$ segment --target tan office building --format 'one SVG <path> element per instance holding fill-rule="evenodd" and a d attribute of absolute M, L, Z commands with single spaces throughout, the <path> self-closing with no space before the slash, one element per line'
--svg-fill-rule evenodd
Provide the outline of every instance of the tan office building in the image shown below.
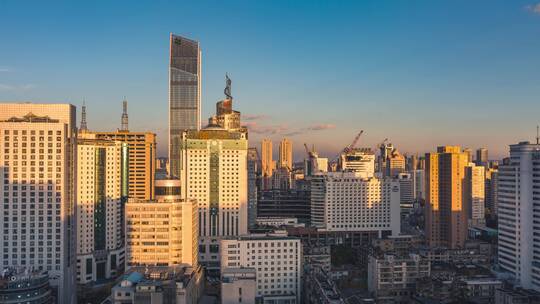
<path fill-rule="evenodd" d="M 157 200 L 146 200 L 130 199 L 126 205 L 126 264 L 128 268 L 140 265 L 169 266 L 187 264 L 196 267 L 198 263 L 198 206 L 196 200 L 170 199 L 163 199 Z"/>
<path fill-rule="evenodd" d="M 443 146 L 438 148 L 436 153 L 426 153 L 425 173 L 426 175 L 425 191 L 426 201 L 425 210 L 426 228 L 426 237 L 429 245 L 435 247 L 441 247 L 456 248 L 463 247 L 467 234 L 467 214 L 466 201 L 464 198 L 464 189 L 465 169 L 468 164 L 469 156 L 466 152 L 463 152 L 459 146 Z"/>
<path fill-rule="evenodd" d="M 263 139 L 261 142 L 261 163 L 262 173 L 263 177 L 271 177 L 275 166 L 273 160 L 272 141 L 269 139 Z"/>
<path fill-rule="evenodd" d="M 280 143 L 279 150 L 279 167 L 282 168 L 287 168 L 288 170 L 292 170 L 293 164 L 292 143 L 292 141 L 284 137 Z"/>
<path fill-rule="evenodd" d="M 156 134 L 149 132 L 134 132 L 119 130 L 110 132 L 101 132 L 81 131 L 78 138 L 85 139 L 94 139 L 107 140 L 126 143 L 128 144 L 129 173 L 128 180 L 129 190 L 128 194 L 130 198 L 144 199 L 147 200 L 154 198 L 154 186 L 156 155 Z"/>

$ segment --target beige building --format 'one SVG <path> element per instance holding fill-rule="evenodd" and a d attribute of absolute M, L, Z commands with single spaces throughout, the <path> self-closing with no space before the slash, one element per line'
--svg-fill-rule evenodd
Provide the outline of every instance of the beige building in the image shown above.
<path fill-rule="evenodd" d="M 275 168 L 275 164 L 273 160 L 272 141 L 269 139 L 263 139 L 261 142 L 261 165 L 262 173 L 263 177 L 271 177 Z"/>
<path fill-rule="evenodd" d="M 438 148 L 436 152 L 426 154 L 425 174 L 426 174 L 425 192 L 426 200 L 425 208 L 426 228 L 426 237 L 430 246 L 435 247 L 441 247 L 456 248 L 463 247 L 467 236 L 468 220 L 466 202 L 464 192 L 465 169 L 469 162 L 469 157 L 468 153 L 462 151 L 459 146 L 443 146 Z"/>
<path fill-rule="evenodd" d="M 221 273 L 221 304 L 235 304 L 239 303 L 250 304 L 256 304 L 257 277 L 255 268 L 228 268 Z"/>
<path fill-rule="evenodd" d="M 197 267 L 198 263 L 198 208 L 196 200 L 186 200 L 176 198 L 172 199 L 146 200 L 130 199 L 126 205 L 126 264 L 128 268 L 141 265 L 171 266 L 185 264 Z"/>
<path fill-rule="evenodd" d="M 478 166 L 473 163 L 468 163 L 470 164 L 466 167 L 465 176 L 464 192 L 465 196 L 465 205 L 467 208 L 468 217 L 470 225 L 480 225 L 485 224 L 485 173 L 486 171 L 484 166 Z"/>
<path fill-rule="evenodd" d="M 154 198 L 154 182 L 156 167 L 156 134 L 148 132 L 134 132 L 118 130 L 111 132 L 99 132 L 83 131 L 79 133 L 79 139 L 96 139 L 122 142 L 128 144 L 129 174 L 129 197 L 145 200 L 149 200 Z"/>
<path fill-rule="evenodd" d="M 48 271 L 51 285 L 58 291 L 58 303 L 75 303 L 74 287 L 75 283 L 75 248 L 76 232 L 75 214 L 77 189 L 74 180 L 76 176 L 76 108 L 69 104 L 51 104 L 14 103 L 0 105 L 0 172 L 1 196 L 0 212 L 3 216 L 1 235 L 4 241 L 0 243 L 0 267 L 32 267 L 37 270 Z"/>
<path fill-rule="evenodd" d="M 183 162 L 181 165 L 182 197 L 196 199 L 199 205 L 199 235 L 200 261 L 208 267 L 219 268 L 219 239 L 224 236 L 235 236 L 247 233 L 248 221 L 248 170 L 247 166 L 248 142 L 247 128 L 232 129 L 228 130 L 210 120 L 211 124 L 199 131 L 192 130 L 183 132 L 181 146 L 181 158 Z"/>
<path fill-rule="evenodd" d="M 292 170 L 293 164 L 293 162 L 292 141 L 287 138 L 283 138 L 279 146 L 279 167 L 282 168 L 286 168 L 290 171 Z"/>
<path fill-rule="evenodd" d="M 403 173 L 405 170 L 405 158 L 397 149 L 393 149 L 388 156 L 386 160 L 386 176 L 391 176 L 389 177 L 395 178 L 399 173 Z"/>
<path fill-rule="evenodd" d="M 88 140 L 80 139 L 78 143 L 77 156 L 77 273 L 77 284 L 84 284 L 100 280 L 113 278 L 123 273 L 125 253 L 123 204 L 127 201 L 128 148 L 126 143 L 103 140 Z"/>

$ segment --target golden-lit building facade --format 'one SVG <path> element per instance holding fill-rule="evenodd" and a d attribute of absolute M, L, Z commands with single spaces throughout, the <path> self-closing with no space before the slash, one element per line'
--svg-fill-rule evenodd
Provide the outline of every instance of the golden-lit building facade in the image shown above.
<path fill-rule="evenodd" d="M 465 169 L 468 163 L 469 158 L 467 153 L 463 152 L 459 146 L 444 146 L 438 147 L 437 152 L 426 154 L 425 167 L 426 184 L 425 225 L 426 238 L 430 246 L 437 247 L 458 248 L 463 247 L 467 236 L 468 220 L 466 202 L 464 199 L 464 187 Z"/>

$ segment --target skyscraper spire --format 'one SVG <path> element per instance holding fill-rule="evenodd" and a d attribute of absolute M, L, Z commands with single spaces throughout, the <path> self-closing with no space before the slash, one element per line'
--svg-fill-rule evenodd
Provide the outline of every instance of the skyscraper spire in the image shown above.
<path fill-rule="evenodd" d="M 80 130 L 83 131 L 87 131 L 87 127 L 86 112 L 86 108 L 85 101 L 83 98 L 83 102 L 81 116 Z"/>
<path fill-rule="evenodd" d="M 123 106 L 123 110 L 121 122 L 121 131 L 127 131 L 129 130 L 128 126 L 128 122 L 127 105 L 127 101 L 124 95 Z"/>

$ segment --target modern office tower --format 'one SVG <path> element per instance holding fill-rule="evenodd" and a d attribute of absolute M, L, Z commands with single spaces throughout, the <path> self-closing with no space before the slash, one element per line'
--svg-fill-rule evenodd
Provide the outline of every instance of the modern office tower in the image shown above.
<path fill-rule="evenodd" d="M 293 166 L 293 158 L 292 141 L 286 138 L 283 138 L 279 146 L 279 167 L 282 168 L 286 168 L 290 171 L 292 170 Z"/>
<path fill-rule="evenodd" d="M 423 200 L 425 200 L 425 174 L 424 170 L 415 170 L 411 172 L 413 177 L 415 188 L 415 197 L 418 201 Z"/>
<path fill-rule="evenodd" d="M 77 150 L 77 240 L 77 284 L 85 284 L 115 278 L 123 273 L 125 257 L 124 220 L 124 207 L 128 194 L 128 176 L 129 172 L 128 155 L 128 147 L 126 143 L 103 140 L 89 140 L 79 139 Z"/>
<path fill-rule="evenodd" d="M 418 165 L 417 169 L 422 170 L 426 169 L 425 168 L 425 159 L 426 161 L 425 157 L 419 157 L 418 161 Z"/>
<path fill-rule="evenodd" d="M 366 178 L 374 176 L 375 168 L 375 156 L 371 149 L 351 149 L 350 151 L 342 153 L 339 157 L 339 167 L 341 171 L 345 171 L 356 172 L 362 174 Z"/>
<path fill-rule="evenodd" d="M 180 199 L 178 195 L 172 195 L 172 199 L 141 200 L 130 198 L 125 208 L 126 212 L 126 268 L 142 265 L 168 266 L 179 265 L 189 265 L 196 268 L 198 264 L 198 206 L 196 201 Z"/>
<path fill-rule="evenodd" d="M 310 195 L 310 191 L 293 189 L 287 190 L 273 189 L 275 190 L 264 190 L 259 192 L 257 214 L 258 218 L 296 218 L 301 223 L 309 223 L 311 218 Z"/>
<path fill-rule="evenodd" d="M 486 180 L 485 184 L 486 218 L 493 219 L 497 218 L 497 206 L 498 184 L 498 169 L 492 168 L 488 168 L 485 173 L 485 178 Z"/>
<path fill-rule="evenodd" d="M 329 231 L 379 231 L 379 236 L 396 235 L 400 234 L 400 195 L 399 182 L 391 179 L 365 178 L 360 174 L 355 172 L 328 172 L 314 175 L 311 182 L 311 225 Z"/>
<path fill-rule="evenodd" d="M 179 177 L 181 168 L 180 145 L 183 131 L 188 130 L 199 130 L 201 126 L 201 50 L 198 42 L 187 38 L 175 35 L 171 33 L 170 38 L 169 85 L 169 145 L 170 175 Z"/>
<path fill-rule="evenodd" d="M 247 233 L 248 221 L 248 170 L 247 166 L 248 144 L 248 135 L 246 127 L 235 131 L 225 129 L 218 125 L 211 124 L 199 131 L 193 130 L 183 132 L 181 144 L 182 159 L 183 163 L 181 172 L 182 188 L 182 197 L 196 199 L 199 204 L 200 261 L 208 267 L 219 267 L 219 239 L 224 236 L 235 236 Z"/>
<path fill-rule="evenodd" d="M 400 185 L 400 201 L 401 205 L 407 204 L 411 204 L 412 205 L 416 200 L 416 196 L 413 174 L 409 173 L 399 173 L 397 177 L 398 180 Z"/>
<path fill-rule="evenodd" d="M 123 110 L 121 120 L 121 126 L 120 131 L 128 132 L 129 130 L 128 118 L 127 107 L 127 101 L 124 97 L 123 104 Z"/>
<path fill-rule="evenodd" d="M 476 158 L 475 163 L 479 166 L 483 166 L 487 168 L 487 167 L 489 163 L 488 154 L 488 150 L 485 148 L 480 148 L 476 150 Z"/>
<path fill-rule="evenodd" d="M 247 160 L 248 180 L 248 226 L 251 227 L 256 224 L 257 212 L 258 183 L 258 175 L 260 170 L 259 166 L 260 162 L 259 156 L 256 148 L 248 148 Z"/>
<path fill-rule="evenodd" d="M 154 198 L 154 184 L 156 168 L 156 134 L 148 132 L 134 132 L 117 130 L 112 132 L 95 132 L 89 131 L 83 132 L 79 132 L 79 139 L 84 140 L 95 140 L 127 143 L 128 147 L 129 172 L 128 177 L 129 180 L 128 187 L 129 198 L 145 199 L 148 200 Z"/>
<path fill-rule="evenodd" d="M 75 184 L 76 152 L 76 108 L 71 104 L 42 104 L 22 103 L 20 104 L 0 104 L 0 144 L 2 148 L 0 152 L 1 199 L 0 212 L 3 216 L 2 227 L 3 242 L 0 243 L 0 267 L 24 267 L 48 271 L 51 285 L 56 289 L 59 303 L 75 303 L 75 288 L 75 215 L 76 191 Z"/>
<path fill-rule="evenodd" d="M 498 259 L 500 268 L 510 273 L 515 280 L 516 284 L 525 289 L 540 291 L 540 259 L 537 254 L 537 249 L 540 245 L 540 237 L 536 231 L 540 231 L 540 222 L 536 219 L 540 217 L 540 209 L 534 207 L 540 204 L 540 196 L 538 195 L 540 187 L 540 181 L 537 177 L 540 170 L 540 144 L 531 144 L 527 142 L 522 142 L 510 146 L 510 159 L 504 164 L 499 166 L 498 190 Z"/>
<path fill-rule="evenodd" d="M 470 163 L 465 169 L 464 192 L 464 203 L 467 208 L 467 212 L 470 225 L 481 225 L 485 224 L 485 167 L 475 165 L 474 163 Z"/>
<path fill-rule="evenodd" d="M 465 204 L 463 192 L 463 186 L 465 175 L 465 167 L 467 166 L 469 157 L 466 152 L 462 152 L 460 146 L 440 146 L 435 153 L 426 153 L 426 167 L 425 171 L 426 179 L 425 191 L 426 201 L 425 205 L 426 229 L 426 237 L 429 245 L 433 247 L 439 247 L 458 248 L 463 247 L 467 236 L 467 209 Z"/>
<path fill-rule="evenodd" d="M 253 234 L 250 235 L 224 239 L 221 242 L 221 272 L 226 273 L 233 269 L 243 269 L 250 268 L 256 271 L 257 282 L 256 295 L 260 299 L 260 303 L 300 303 L 303 271 L 302 264 L 302 245 L 300 239 L 282 234 L 271 234 L 263 235 Z"/>
<path fill-rule="evenodd" d="M 405 170 L 405 158 L 397 149 L 393 149 L 389 154 L 386 159 L 386 172 L 385 176 L 391 177 L 394 178 L 400 173 L 404 172 Z"/>
<path fill-rule="evenodd" d="M 228 268 L 221 273 L 221 304 L 235 304 L 239 303 L 252 304 L 256 303 L 257 280 L 256 275 L 256 268 Z"/>

